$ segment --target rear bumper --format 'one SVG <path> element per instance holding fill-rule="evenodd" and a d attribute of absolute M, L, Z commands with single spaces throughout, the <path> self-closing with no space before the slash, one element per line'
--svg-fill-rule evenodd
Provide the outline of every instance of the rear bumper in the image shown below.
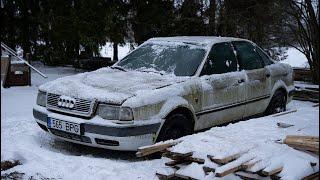
<path fill-rule="evenodd" d="M 293 85 L 290 89 L 289 87 L 288 89 L 287 93 L 288 91 L 287 96 L 287 104 L 292 101 L 295 91 L 295 89 Z"/>
<path fill-rule="evenodd" d="M 116 124 L 100 118 L 94 118 L 90 120 L 69 116 L 59 114 L 48 111 L 45 107 L 35 106 L 33 110 L 33 114 L 36 121 L 42 129 L 46 130 L 52 135 L 61 139 L 72 142 L 80 144 L 108 149 L 116 150 L 131 151 L 135 151 L 139 147 L 153 144 L 157 133 L 160 127 L 161 120 L 151 121 L 156 123 L 142 124 L 129 124 L 131 125 Z M 67 121 L 81 124 L 83 128 L 83 135 L 78 135 L 65 132 L 57 130 L 47 128 L 47 120 L 48 116 Z"/>

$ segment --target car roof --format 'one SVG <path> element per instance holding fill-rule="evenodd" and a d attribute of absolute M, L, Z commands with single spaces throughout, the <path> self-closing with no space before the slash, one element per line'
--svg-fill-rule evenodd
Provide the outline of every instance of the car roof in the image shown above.
<path fill-rule="evenodd" d="M 148 40 L 149 42 L 160 41 L 179 42 L 184 42 L 200 44 L 207 45 L 223 42 L 238 41 L 246 41 L 251 42 L 251 41 L 244 39 L 232 37 L 226 37 L 208 36 L 175 36 L 173 37 L 160 37 L 152 38 Z"/>

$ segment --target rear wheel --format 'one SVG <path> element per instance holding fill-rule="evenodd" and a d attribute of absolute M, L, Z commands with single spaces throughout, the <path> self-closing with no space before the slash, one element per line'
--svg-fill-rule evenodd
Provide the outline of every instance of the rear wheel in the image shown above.
<path fill-rule="evenodd" d="M 163 141 L 171 139 L 177 139 L 183 136 L 188 135 L 193 133 L 193 128 L 191 120 L 188 119 L 185 115 L 178 113 L 176 114 L 169 115 L 169 116 L 166 120 L 162 128 L 161 129 L 156 142 Z"/>
<path fill-rule="evenodd" d="M 282 112 L 286 110 L 286 94 L 282 91 L 279 90 L 275 92 L 265 112 L 265 115 L 268 115 L 277 113 Z"/>

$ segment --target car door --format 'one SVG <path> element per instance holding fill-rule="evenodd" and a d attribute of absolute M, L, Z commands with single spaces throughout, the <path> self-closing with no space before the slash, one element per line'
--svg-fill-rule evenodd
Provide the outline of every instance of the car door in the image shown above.
<path fill-rule="evenodd" d="M 202 90 L 203 94 L 202 99 L 202 111 L 197 113 L 198 120 L 196 123 L 195 128 L 199 130 L 200 129 L 207 128 L 234 120 L 242 118 L 245 106 L 238 103 L 244 100 L 245 96 L 245 90 L 242 85 L 245 81 L 245 72 L 237 72 L 238 66 L 237 61 L 233 50 L 229 42 L 214 44 L 211 50 L 200 74 L 200 78 L 202 82 Z"/>
<path fill-rule="evenodd" d="M 244 70 L 247 75 L 247 80 L 244 84 L 246 91 L 246 95 L 245 104 L 246 104 L 244 117 L 246 117 L 264 112 L 267 106 L 270 95 L 271 88 L 270 73 L 269 69 L 265 68 L 265 64 L 262 58 L 259 54 L 256 46 L 249 42 L 245 41 L 236 41 L 232 43 L 236 51 L 238 61 L 240 70 Z"/>

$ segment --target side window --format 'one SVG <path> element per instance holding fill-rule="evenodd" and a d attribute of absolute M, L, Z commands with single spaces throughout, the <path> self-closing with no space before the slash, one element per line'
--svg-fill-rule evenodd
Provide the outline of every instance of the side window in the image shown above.
<path fill-rule="evenodd" d="M 201 73 L 200 76 L 204 75 L 219 74 L 235 71 L 237 71 L 237 62 L 233 51 L 229 43 L 220 43 L 213 45 L 213 46 L 211 50 L 205 63 Z"/>
<path fill-rule="evenodd" d="M 266 55 L 267 54 L 260 49 L 261 48 L 256 47 L 256 51 L 260 56 L 262 59 L 264 63 L 264 65 L 269 65 L 274 63 L 270 60 L 270 58 Z"/>
<path fill-rule="evenodd" d="M 249 70 L 262 68 L 264 66 L 260 56 L 259 55 L 256 51 L 254 47 L 251 43 L 243 41 L 235 41 L 233 43 L 235 47 L 237 52 L 237 56 L 239 60 L 239 63 L 240 69 Z"/>

